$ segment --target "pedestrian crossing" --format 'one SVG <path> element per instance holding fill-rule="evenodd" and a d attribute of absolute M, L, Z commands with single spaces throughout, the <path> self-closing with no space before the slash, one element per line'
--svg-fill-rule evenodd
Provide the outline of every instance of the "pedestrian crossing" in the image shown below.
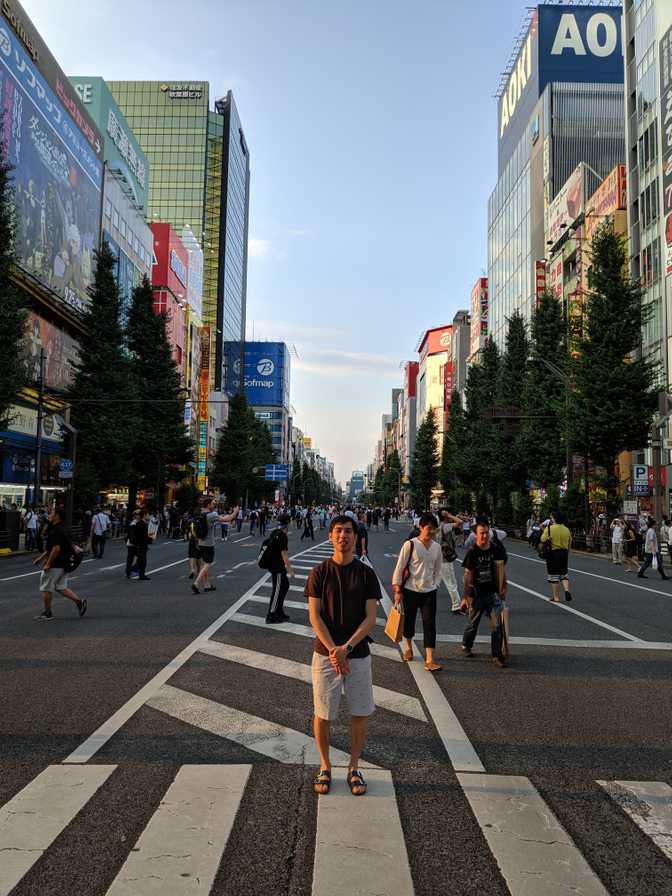
<path fill-rule="evenodd" d="M 252 821 L 241 807 L 258 771 L 252 764 L 197 764 L 180 766 L 137 840 L 130 842 L 105 896 L 210 896 L 215 879 L 236 856 L 225 852 L 234 826 L 248 826 Z M 394 772 L 369 765 L 364 772 L 369 789 L 365 798 L 353 798 L 346 784 L 347 758 L 334 753 L 331 792 L 326 796 L 316 797 L 316 822 L 311 832 L 312 867 L 304 869 L 312 878 L 312 896 L 335 896 L 342 893 L 374 893 L 389 896 L 414 896 L 415 891 Z M 531 896 L 569 892 L 590 896 L 609 896 L 609 892 L 528 778 L 464 773 L 458 778 L 508 891 L 514 896 Z M 105 788 L 112 785 L 116 765 L 61 766 L 50 766 L 0 809 L 0 896 L 7 896 L 36 865 L 45 862 L 67 842 L 67 829 L 83 809 L 105 798 Z M 672 788 L 664 782 L 598 781 L 615 812 L 624 814 L 644 833 L 662 861 L 672 861 Z M 461 850 L 460 837 L 445 842 L 445 866 L 450 867 L 451 851 Z M 305 767 L 306 784 L 312 779 L 313 770 Z M 108 845 L 100 842 L 101 858 Z M 605 834 L 596 830 L 596 841 Z"/>
<path fill-rule="evenodd" d="M 609 891 L 587 859 L 586 843 L 579 847 L 568 831 L 567 819 L 558 815 L 528 777 L 487 774 L 433 677 L 416 662 L 409 666 L 422 698 L 374 685 L 375 704 L 396 719 L 429 729 L 434 722 L 456 776 L 453 798 L 474 818 L 483 843 L 472 859 L 480 877 L 488 872 L 487 854 L 494 861 L 502 886 L 513 896 L 542 896 L 571 892 L 586 896 L 609 896 Z M 143 830 L 113 868 L 110 885 L 100 896 L 144 896 L 219 895 L 217 882 L 237 858 L 231 846 L 232 832 L 243 825 L 253 828 L 253 815 L 260 805 L 248 799 L 263 765 L 220 763 L 180 765 Z M 364 798 L 353 798 L 345 782 L 349 754 L 332 747 L 333 781 L 329 796 L 314 798 L 314 821 L 307 818 L 310 860 L 304 871 L 313 896 L 360 892 L 394 896 L 418 896 L 418 859 L 413 860 L 413 816 L 409 816 L 403 775 L 397 762 L 379 759 L 375 751 L 361 764 L 370 789 Z M 119 764 L 79 764 L 91 758 L 97 748 L 74 753 L 61 765 L 51 765 L 0 809 L 0 896 L 7 896 L 30 871 L 63 847 L 61 837 L 82 811 L 103 799 L 119 770 Z M 237 745 L 289 775 L 300 769 L 307 792 L 319 761 L 314 738 L 303 731 L 175 685 L 169 680 L 182 661 L 148 684 L 125 716 L 144 706 L 175 721 Z M 309 664 L 214 638 L 221 630 L 254 632 L 262 628 L 272 635 L 302 640 L 314 637 L 310 626 L 296 622 L 267 626 L 264 617 L 253 612 L 269 601 L 266 575 L 201 635 L 184 661 L 200 657 L 266 673 L 310 687 L 311 672 Z M 604 795 L 608 810 L 645 838 L 654 861 L 672 864 L 672 789 L 667 782 L 595 780 L 595 793 Z M 399 650 L 384 644 L 372 644 L 373 661 L 398 677 Z M 442 850 L 446 869 L 463 846 L 457 832 L 446 829 Z M 304 552 L 292 562 L 309 569 L 327 555 L 325 547 Z M 430 804 L 434 796 L 433 782 L 414 785 Z M 306 612 L 304 601 L 285 601 L 287 609 Z M 609 831 L 594 830 L 595 841 L 609 837 Z"/>

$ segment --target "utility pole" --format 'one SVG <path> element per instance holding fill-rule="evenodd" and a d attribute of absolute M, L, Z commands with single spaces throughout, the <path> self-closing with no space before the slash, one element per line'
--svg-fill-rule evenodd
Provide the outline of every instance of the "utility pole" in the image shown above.
<path fill-rule="evenodd" d="M 40 369 L 38 385 L 38 395 L 37 418 L 36 441 L 34 481 L 34 486 L 33 505 L 37 506 L 40 501 L 41 484 L 40 480 L 41 476 L 42 431 L 44 392 L 44 349 L 40 348 Z"/>

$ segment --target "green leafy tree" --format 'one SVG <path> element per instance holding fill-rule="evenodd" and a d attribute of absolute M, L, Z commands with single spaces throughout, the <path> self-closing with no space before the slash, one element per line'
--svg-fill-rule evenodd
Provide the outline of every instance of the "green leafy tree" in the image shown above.
<path fill-rule="evenodd" d="M 385 469 L 383 465 L 380 465 L 377 470 L 374 478 L 373 491 L 374 501 L 377 506 L 382 506 L 385 502 Z"/>
<path fill-rule="evenodd" d="M 296 503 L 301 498 L 303 490 L 302 468 L 299 459 L 295 457 L 293 461 L 290 485 L 290 494 L 294 503 Z"/>
<path fill-rule="evenodd" d="M 656 364 L 642 353 L 642 329 L 652 310 L 644 304 L 644 291 L 630 280 L 627 268 L 627 252 L 625 239 L 615 233 L 611 222 L 606 222 L 596 231 L 592 241 L 592 263 L 589 273 L 589 288 L 585 298 L 583 330 L 576 355 L 571 364 L 571 374 L 574 387 L 571 394 L 572 438 L 595 463 L 606 469 L 611 482 L 615 482 L 614 469 L 618 454 L 625 450 L 635 450 L 647 444 L 653 417 L 657 406 Z"/>
<path fill-rule="evenodd" d="M 430 408 L 424 420 L 418 429 L 417 433 L 411 473 L 411 481 L 412 493 L 416 506 L 422 509 L 428 509 L 430 505 L 431 492 L 437 483 L 439 474 L 438 437 L 438 431 L 434 409 Z"/>
<path fill-rule="evenodd" d="M 212 477 L 213 484 L 225 493 L 230 503 L 258 500 L 273 490 L 275 484 L 267 483 L 263 477 L 263 466 L 274 462 L 271 434 L 267 427 L 256 418 L 244 395 L 237 394 L 231 398 L 227 423 L 219 441 Z"/>
<path fill-rule="evenodd" d="M 180 377 L 166 332 L 167 315 L 155 313 L 153 291 L 148 278 L 144 277 L 141 283 L 134 289 L 127 327 L 127 343 L 130 367 L 136 393 L 147 399 L 141 404 L 131 451 L 131 473 L 129 485 L 129 507 L 135 507 L 135 488 L 139 485 L 154 487 L 156 503 L 162 504 L 164 487 L 168 466 L 182 468 L 193 459 L 193 445 L 184 427 L 184 401 L 181 394 Z"/>
<path fill-rule="evenodd" d="M 384 478 L 384 499 L 383 503 L 387 506 L 395 503 L 401 489 L 401 480 L 402 476 L 401 463 L 399 456 L 398 451 L 394 449 L 386 466 Z"/>
<path fill-rule="evenodd" d="M 483 349 L 480 363 L 471 366 L 467 375 L 465 426 L 466 431 L 464 479 L 466 484 L 477 496 L 477 507 L 492 514 L 497 506 L 504 479 L 503 468 L 506 463 L 502 422 L 492 418 L 492 410 L 496 407 L 501 358 L 497 347 L 492 339 L 488 339 Z"/>
<path fill-rule="evenodd" d="M 497 402 L 502 411 L 522 414 L 523 400 L 528 373 L 529 351 L 529 343 L 525 322 L 520 312 L 515 311 L 508 321 L 505 349 L 501 361 L 497 386 Z M 502 431 L 506 461 L 502 466 L 504 494 L 500 494 L 500 505 L 503 497 L 506 502 L 503 517 L 498 509 L 498 519 L 512 520 L 513 507 L 510 499 L 523 491 L 528 476 L 526 459 L 520 434 L 520 421 L 504 419 Z"/>
<path fill-rule="evenodd" d="M 137 397 L 120 324 L 120 303 L 118 287 L 114 274 L 115 260 L 106 241 L 96 256 L 95 279 L 89 291 L 90 303 L 83 320 L 84 331 L 80 339 L 80 356 L 69 398 L 72 403 L 71 422 L 78 432 L 75 490 L 81 503 L 90 504 L 98 493 L 108 487 L 127 483 L 129 474 L 132 448 L 140 422 L 140 405 L 132 400 Z"/>
<path fill-rule="evenodd" d="M 2 296 L 0 303 L 0 429 L 4 429 L 9 419 L 10 409 L 21 389 L 28 384 L 29 377 L 26 356 L 26 333 L 27 311 L 23 295 L 11 280 L 16 259 L 14 253 L 14 214 L 11 166 L 6 163 L 5 146 L 0 146 L 0 292 Z"/>
<path fill-rule="evenodd" d="M 452 394 L 447 430 L 444 437 L 440 471 L 439 475 L 446 499 L 446 503 L 455 510 L 467 509 L 471 505 L 469 489 L 464 485 L 465 462 L 467 445 L 466 441 L 467 435 L 465 414 L 460 395 L 455 389 Z"/>
<path fill-rule="evenodd" d="M 530 478 L 539 486 L 545 487 L 559 484 L 563 477 L 563 469 L 566 465 L 567 403 L 567 386 L 565 378 L 567 371 L 567 348 L 565 338 L 565 324 L 561 304 L 550 291 L 545 291 L 541 296 L 532 318 L 531 329 L 531 348 L 527 375 L 522 397 L 523 418 L 518 441 Z"/>

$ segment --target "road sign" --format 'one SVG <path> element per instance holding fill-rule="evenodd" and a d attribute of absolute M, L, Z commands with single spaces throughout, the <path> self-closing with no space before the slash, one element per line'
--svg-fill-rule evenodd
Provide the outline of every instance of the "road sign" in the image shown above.
<path fill-rule="evenodd" d="M 646 496 L 650 495 L 650 490 L 648 482 L 635 482 L 633 485 L 633 495 Z"/>
<path fill-rule="evenodd" d="M 269 481 L 279 481 L 288 479 L 289 475 L 289 466 L 286 464 L 270 464 L 265 466 L 265 479 Z"/>
<path fill-rule="evenodd" d="M 630 500 L 624 500 L 623 505 L 623 513 L 632 515 L 637 514 L 638 510 L 638 502 Z"/>
<path fill-rule="evenodd" d="M 636 483 L 648 483 L 649 471 L 649 467 L 646 465 L 635 465 L 633 469 L 633 481 Z"/>
<path fill-rule="evenodd" d="M 59 479 L 72 479 L 73 475 L 74 465 L 72 460 L 64 458 L 62 458 L 59 463 Z"/>

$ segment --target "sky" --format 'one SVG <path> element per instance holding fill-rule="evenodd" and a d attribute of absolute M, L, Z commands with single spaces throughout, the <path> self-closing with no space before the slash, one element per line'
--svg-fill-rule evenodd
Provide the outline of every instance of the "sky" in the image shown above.
<path fill-rule="evenodd" d="M 402 384 L 401 362 L 415 358 L 419 336 L 426 328 L 450 323 L 457 309 L 469 308 L 471 287 L 487 266 L 487 199 L 496 182 L 497 116 L 494 95 L 520 29 L 529 0 L 340 0 L 205 0 L 150 2 L 146 0 L 69 0 L 66 11 L 52 0 L 22 0 L 22 4 L 66 73 L 123 80 L 209 80 L 211 100 L 233 89 L 250 152 L 252 174 L 247 313 L 249 338 L 286 341 L 293 348 L 291 396 L 295 422 L 334 465 L 340 484 L 372 461 L 383 413 L 391 413 L 391 389 Z"/>

